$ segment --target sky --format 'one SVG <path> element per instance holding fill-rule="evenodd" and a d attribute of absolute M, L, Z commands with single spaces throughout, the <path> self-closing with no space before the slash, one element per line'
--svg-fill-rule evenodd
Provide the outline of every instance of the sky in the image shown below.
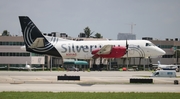
<path fill-rule="evenodd" d="M 58 32 L 62 33 L 66 33 L 72 37 L 78 37 L 79 33 L 84 31 L 84 28 L 88 26 L 94 34 L 99 32 L 104 38 L 113 39 L 117 39 L 118 33 L 131 33 L 131 24 L 133 24 L 133 33 L 136 34 L 137 39 L 141 39 L 143 37 L 152 37 L 155 39 L 160 39 L 164 40 L 167 38 L 180 38 L 180 0 L 1 0 L 0 3 L 0 34 L 5 30 L 9 31 L 11 35 L 22 35 L 19 21 L 18 16 L 29 16 L 30 18 L 43 33 Z"/>

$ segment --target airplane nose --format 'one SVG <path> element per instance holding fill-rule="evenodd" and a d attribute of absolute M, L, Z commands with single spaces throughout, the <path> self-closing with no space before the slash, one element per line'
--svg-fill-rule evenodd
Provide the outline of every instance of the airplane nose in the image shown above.
<path fill-rule="evenodd" d="M 158 54 L 161 55 L 165 55 L 167 53 L 165 51 L 159 48 Z"/>
<path fill-rule="evenodd" d="M 162 49 L 163 53 L 162 51 L 163 55 L 164 55 L 167 53 L 163 50 Z"/>

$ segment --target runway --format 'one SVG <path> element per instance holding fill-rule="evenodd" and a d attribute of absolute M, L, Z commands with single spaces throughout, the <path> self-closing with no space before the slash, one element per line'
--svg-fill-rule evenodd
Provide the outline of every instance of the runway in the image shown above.
<path fill-rule="evenodd" d="M 180 92 L 180 90 L 179 85 L 175 85 L 171 84 L 172 85 L 162 84 L 155 84 L 157 85 L 151 84 L 97 84 L 93 85 L 89 84 L 85 85 L 87 84 L 82 85 L 76 84 L 1 84 L 0 87 L 0 91 L 26 91 L 47 92 Z"/>
<path fill-rule="evenodd" d="M 129 81 L 130 78 L 150 78 L 151 72 L 143 71 L 133 72 L 135 71 L 127 71 L 123 72 L 117 71 L 105 71 L 99 72 L 95 71 L 91 72 L 83 72 L 81 71 L 77 72 L 69 71 L 71 72 L 63 71 L 51 71 L 53 72 L 47 71 L 36 71 L 38 72 L 30 71 L 0 71 L 0 92 L 5 91 L 48 91 L 55 92 L 180 92 L 180 85 L 174 85 L 174 80 L 176 80 L 180 81 L 180 73 L 177 73 L 178 78 L 156 78 L 158 77 L 153 78 L 153 84 L 130 84 Z M 57 78 L 58 75 L 65 75 L 63 74 L 70 75 L 76 75 L 81 77 L 81 81 L 58 81 Z"/>

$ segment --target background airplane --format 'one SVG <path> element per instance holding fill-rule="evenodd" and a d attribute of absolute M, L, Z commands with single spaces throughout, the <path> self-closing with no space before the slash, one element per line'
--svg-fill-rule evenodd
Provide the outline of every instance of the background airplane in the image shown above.
<path fill-rule="evenodd" d="M 25 66 L 13 67 L 9 67 L 9 69 L 24 70 L 30 71 L 35 70 L 42 70 L 42 68 L 32 67 L 30 66 L 32 65 L 27 64 L 27 61 Z"/>
<path fill-rule="evenodd" d="M 157 69 L 170 70 L 176 70 L 176 72 L 180 72 L 179 71 L 180 66 L 178 65 L 171 65 L 161 64 L 159 60 L 158 63 L 159 64 L 153 64 L 152 63 L 153 67 L 157 67 Z"/>

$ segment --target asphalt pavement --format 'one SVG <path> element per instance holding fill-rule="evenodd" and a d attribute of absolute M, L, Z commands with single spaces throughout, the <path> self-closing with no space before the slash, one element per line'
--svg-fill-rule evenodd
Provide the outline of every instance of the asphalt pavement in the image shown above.
<path fill-rule="evenodd" d="M 88 72 L 78 71 L 80 72 L 68 71 L 18 71 L 0 71 L 0 91 L 41 91 L 62 92 L 180 92 L 180 85 L 178 84 L 174 84 L 174 80 L 180 81 L 180 73 L 178 72 L 176 78 L 155 77 L 151 77 L 149 76 L 153 73 L 152 72 L 146 71 L 103 71 L 99 72 L 99 71 Z M 153 84 L 133 84 L 129 82 L 131 78 L 140 78 L 153 79 Z M 62 80 L 64 81 L 57 80 L 57 76 L 61 76 L 65 75 L 65 74 L 69 76 L 80 76 L 80 81 L 68 81 Z"/>

